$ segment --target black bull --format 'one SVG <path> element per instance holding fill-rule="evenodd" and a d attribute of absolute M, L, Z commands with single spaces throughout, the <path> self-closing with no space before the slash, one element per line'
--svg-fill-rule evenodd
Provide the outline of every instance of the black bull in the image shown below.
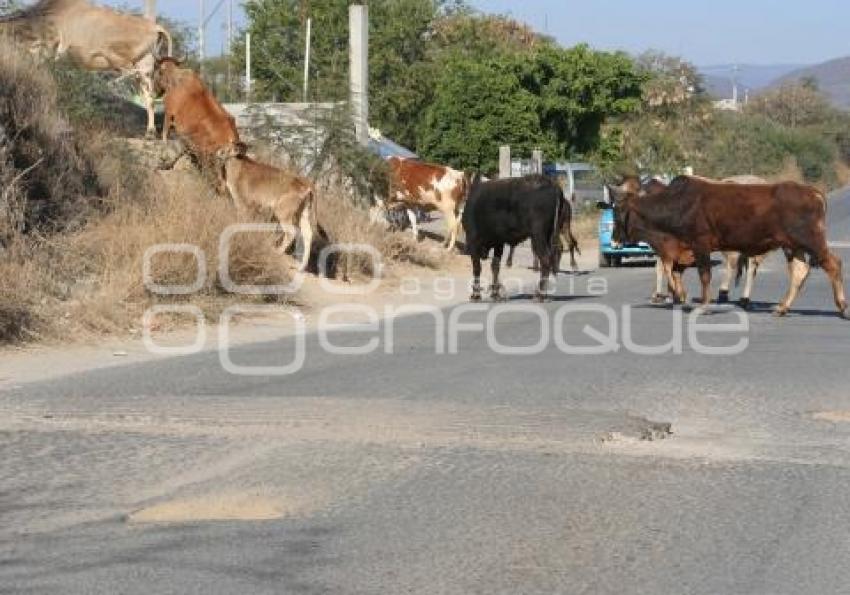
<path fill-rule="evenodd" d="M 491 266 L 493 278 L 490 290 L 492 299 L 504 300 L 503 288 L 499 282 L 499 272 L 505 246 L 515 246 L 530 238 L 534 254 L 540 262 L 540 280 L 535 297 L 540 301 L 546 299 L 548 279 L 560 260 L 561 233 L 570 251 L 574 269 L 577 244 L 571 230 L 571 208 L 558 184 L 543 176 L 536 175 L 527 177 L 483 182 L 477 180 L 473 183 L 462 218 L 462 224 L 466 235 L 467 251 L 472 261 L 474 279 L 472 301 L 481 301 L 481 261 L 487 259 L 491 250 L 495 253 Z"/>

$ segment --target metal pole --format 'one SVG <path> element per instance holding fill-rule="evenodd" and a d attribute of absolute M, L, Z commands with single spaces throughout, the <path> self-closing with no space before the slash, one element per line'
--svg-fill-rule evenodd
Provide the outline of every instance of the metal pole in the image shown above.
<path fill-rule="evenodd" d="M 309 72 L 311 56 L 311 45 L 312 23 L 312 19 L 308 17 L 306 25 L 306 37 L 305 60 L 304 68 L 303 91 L 303 102 L 308 103 L 309 85 Z"/>
<path fill-rule="evenodd" d="M 245 80 L 246 102 L 250 102 L 252 89 L 252 77 L 251 56 L 252 52 L 251 43 L 251 33 L 246 31 L 246 67 Z"/>
<path fill-rule="evenodd" d="M 227 49 L 228 57 L 232 52 L 233 43 L 234 23 L 233 0 L 229 0 L 228 5 L 228 11 L 227 34 Z"/>
<path fill-rule="evenodd" d="M 229 0 L 228 5 L 227 36 L 226 69 L 226 87 L 228 96 L 230 96 L 233 90 L 232 81 L 233 80 L 232 73 L 233 34 L 233 0 Z"/>
<path fill-rule="evenodd" d="M 156 6 L 156 0 L 145 0 L 145 17 L 152 21 L 156 21 L 156 13 L 157 15 Z"/>
<path fill-rule="evenodd" d="M 202 73 L 203 75 L 205 55 L 205 35 L 206 21 L 205 0 L 199 0 L 200 21 L 199 22 L 198 36 L 199 42 L 199 58 L 201 75 Z"/>

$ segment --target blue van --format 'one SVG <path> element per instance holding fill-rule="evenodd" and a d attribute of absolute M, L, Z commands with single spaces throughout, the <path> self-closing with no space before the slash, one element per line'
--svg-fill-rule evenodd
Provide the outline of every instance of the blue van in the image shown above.
<path fill-rule="evenodd" d="M 613 241 L 614 221 L 614 211 L 611 207 L 601 208 L 600 202 L 601 213 L 599 221 L 599 268 L 620 267 L 624 258 L 654 258 L 655 254 L 652 248 L 647 244 L 642 242 L 635 244 L 619 244 Z"/>

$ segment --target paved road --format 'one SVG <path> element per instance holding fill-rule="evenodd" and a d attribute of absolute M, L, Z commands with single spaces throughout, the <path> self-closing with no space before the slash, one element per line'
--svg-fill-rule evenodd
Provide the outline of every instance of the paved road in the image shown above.
<path fill-rule="evenodd" d="M 681 355 L 645 356 L 624 350 L 600 356 L 565 355 L 553 341 L 541 355 L 525 357 L 494 354 L 482 332 L 461 332 L 457 354 L 437 354 L 433 317 L 413 317 L 397 323 L 392 355 L 337 356 L 324 353 L 310 336 L 304 370 L 289 378 L 233 376 L 222 371 L 216 353 L 99 371 L 5 391 L 0 401 L 0 593 L 691 593 L 720 594 L 846 593 L 850 580 L 850 358 L 850 323 L 835 317 L 825 276 L 815 271 L 792 317 L 777 321 L 767 311 L 784 290 L 784 264 L 772 259 L 757 285 L 758 310 L 748 318 L 749 330 L 707 339 L 712 346 L 727 346 L 747 337 L 749 348 L 734 356 L 700 356 L 685 338 Z M 559 300 L 543 309 L 550 317 L 580 305 L 634 306 L 631 328 L 637 342 L 658 346 L 673 337 L 673 310 L 644 306 L 652 284 L 652 269 L 637 267 L 559 280 Z M 512 345 L 533 344 L 541 337 L 539 318 L 530 310 L 502 314 L 496 337 Z M 237 348 L 232 356 L 237 363 L 260 365 L 287 362 L 295 349 L 289 340 Z M 850 195 L 832 201 L 831 235 L 845 261 L 850 261 Z M 600 314 L 570 312 L 561 327 L 570 342 L 592 346 L 582 327 L 604 328 Z M 737 314 L 720 308 L 701 324 L 734 324 Z M 333 335 L 338 344 L 359 345 L 375 333 Z M 608 283 L 605 297 L 592 297 L 591 278 Z M 486 313 L 466 313 L 463 322 L 484 321 Z"/>

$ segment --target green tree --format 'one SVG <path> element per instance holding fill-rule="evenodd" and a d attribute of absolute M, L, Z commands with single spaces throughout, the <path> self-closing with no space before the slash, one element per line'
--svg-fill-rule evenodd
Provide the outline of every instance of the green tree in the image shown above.
<path fill-rule="evenodd" d="M 545 43 L 534 51 L 519 55 L 500 54 L 488 60 L 469 57 L 463 52 L 448 53 L 443 59 L 435 96 L 420 127 L 418 148 L 424 157 L 466 168 L 479 168 L 491 173 L 496 169 L 499 144 L 511 144 L 516 154 L 527 154 L 536 147 L 543 150 L 548 159 L 559 159 L 587 154 L 597 149 L 601 140 L 601 127 L 606 118 L 636 110 L 640 105 L 642 79 L 626 55 L 592 51 L 586 46 L 565 49 Z"/>
<path fill-rule="evenodd" d="M 256 84 L 254 98 L 262 100 L 298 101 L 302 99 L 302 88 L 306 18 L 313 18 L 312 54 L 310 71 L 311 101 L 345 101 L 348 96 L 348 2 L 343 0 L 250 0 L 245 5 L 249 30 L 252 34 L 252 65 Z M 435 73 L 429 53 L 434 23 L 441 17 L 457 11 L 461 5 L 457 0 L 370 0 L 370 98 L 372 123 L 394 140 L 411 146 L 415 141 L 415 124 L 432 96 Z M 244 41 L 235 46 L 235 58 L 239 69 L 244 68 L 245 52 Z"/>
<path fill-rule="evenodd" d="M 553 149 L 540 145 L 544 139 L 538 114 L 539 99 L 527 90 L 523 88 L 512 64 L 498 61 L 481 62 L 459 56 L 443 65 L 445 69 L 437 81 L 434 101 L 427 111 L 420 127 L 418 148 L 422 155 L 433 161 L 451 164 L 455 167 L 491 173 L 498 170 L 498 146 L 509 143 L 518 154 L 527 154 L 536 148 Z"/>
<path fill-rule="evenodd" d="M 633 61 L 625 54 L 594 51 L 584 44 L 567 49 L 551 45 L 544 47 L 519 63 L 523 87 L 539 98 L 538 110 L 541 128 L 547 132 L 555 146 L 553 157 L 561 158 L 588 155 L 599 147 L 602 126 L 606 119 L 636 112 L 640 107 L 644 77 L 636 71 Z"/>
<path fill-rule="evenodd" d="M 786 83 L 776 88 L 763 93 L 753 99 L 748 106 L 747 112 L 764 116 L 785 126 L 795 128 L 822 124 L 830 118 L 834 110 L 829 103 L 828 99 L 819 91 L 816 80 L 805 80 L 798 83 Z"/>

